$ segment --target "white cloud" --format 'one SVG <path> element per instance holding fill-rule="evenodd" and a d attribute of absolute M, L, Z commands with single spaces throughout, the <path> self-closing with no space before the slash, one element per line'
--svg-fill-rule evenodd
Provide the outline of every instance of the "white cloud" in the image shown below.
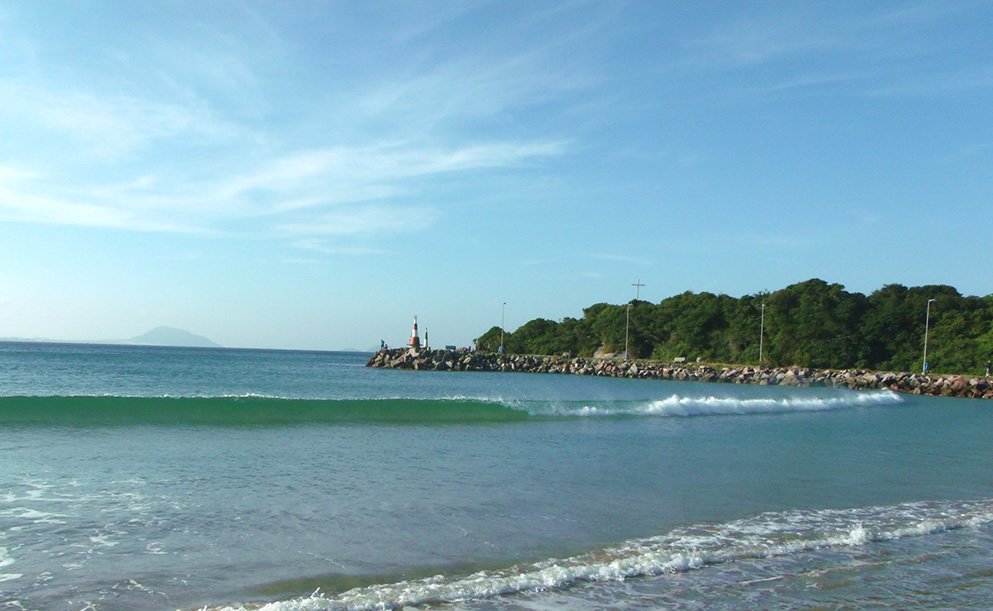
<path fill-rule="evenodd" d="M 870 72 L 864 71 L 862 72 L 846 72 L 830 74 L 809 74 L 790 77 L 770 84 L 766 86 L 757 88 L 758 91 L 769 93 L 785 92 L 789 91 L 818 88 L 836 85 L 845 85 L 856 81 L 868 79 L 873 76 Z"/>
<path fill-rule="evenodd" d="M 307 223 L 285 224 L 275 227 L 279 231 L 291 234 L 313 236 L 380 236 L 385 234 L 406 233 L 419 231 L 429 226 L 438 213 L 433 209 L 424 207 L 408 207 L 375 205 L 343 207 L 323 214 Z"/>
<path fill-rule="evenodd" d="M 526 258 L 521 260 L 522 265 L 531 267 L 534 266 L 540 266 L 547 265 L 554 262 L 557 259 L 547 258 Z"/>
<path fill-rule="evenodd" d="M 27 170 L 10 166 L 0 166 L 0 186 L 4 183 L 19 180 L 34 178 L 36 174 Z"/>
<path fill-rule="evenodd" d="M 688 39 L 685 43 L 687 54 L 684 66 L 695 70 L 752 71 L 753 80 L 770 82 L 767 86 L 751 87 L 759 92 L 770 93 L 826 87 L 850 87 L 855 93 L 871 95 L 922 95 L 991 87 L 990 69 L 981 62 L 948 70 L 948 66 L 933 60 L 946 54 L 948 49 L 941 46 L 939 30 L 966 9 L 963 3 L 917 2 L 888 7 L 868 4 L 855 11 L 839 12 L 826 5 L 795 4 L 787 10 L 768 11 L 717 24 L 704 34 Z"/>
<path fill-rule="evenodd" d="M 60 61 L 43 36 L 21 36 L 40 43 L 37 64 L 19 66 L 0 86 L 0 126 L 18 127 L 16 136 L 0 147 L 0 164 L 16 150 L 30 151 L 27 170 L 0 167 L 0 220 L 146 231 L 195 232 L 293 240 L 310 250 L 342 252 L 343 247 L 327 240 L 421 231 L 441 218 L 444 202 L 426 206 L 417 202 L 440 202 L 438 180 L 466 173 L 527 167 L 568 153 L 568 142 L 544 135 L 507 135 L 477 121 L 528 110 L 531 106 L 587 86 L 581 61 L 565 61 L 554 37 L 521 47 L 498 37 L 469 51 L 426 41 L 415 54 L 408 51 L 426 34 L 446 25 L 466 8 L 437 10 L 413 29 L 407 21 L 388 28 L 396 37 L 389 50 L 371 60 L 345 55 L 348 86 L 324 77 L 338 72 L 331 64 L 300 55 L 308 50 L 305 39 L 280 29 L 281 20 L 267 20 L 265 11 L 250 9 L 232 24 L 208 21 L 178 37 L 163 35 L 154 22 L 142 22 L 134 35 L 77 65 Z M 381 61 L 395 52 L 399 61 Z"/>
<path fill-rule="evenodd" d="M 844 47 L 849 42 L 837 28 L 823 28 L 819 22 L 810 15 L 777 13 L 773 15 L 756 17 L 716 25 L 708 34 L 687 42 L 687 47 L 696 61 L 720 68 L 733 68 L 761 64 L 784 58 L 789 58 L 804 53 Z"/>
<path fill-rule="evenodd" d="M 143 215 L 136 215 L 124 208 L 76 200 L 42 196 L 16 190 L 0 185 L 0 220 L 19 222 L 113 228 L 139 231 L 202 232 L 196 227 L 185 224 L 178 220 L 172 220 Z"/>
<path fill-rule="evenodd" d="M 430 189 L 422 181 L 441 175 L 477 170 L 518 167 L 544 158 L 561 155 L 566 145 L 556 142 L 480 144 L 447 148 L 419 148 L 401 143 L 375 146 L 339 147 L 301 151 L 268 160 L 245 172 L 201 189 L 213 206 L 232 208 L 231 214 L 246 216 L 278 216 L 312 209 L 316 215 L 324 209 L 351 204 L 394 201 L 400 198 L 422 197 Z M 362 224 L 354 220 L 336 223 L 335 233 L 341 234 L 345 227 L 356 227 L 355 233 L 363 233 Z M 325 234 L 329 230 L 320 218 L 312 218 L 305 224 L 294 225 L 299 229 L 322 226 Z"/>
<path fill-rule="evenodd" d="M 292 244 L 294 247 L 324 254 L 365 255 L 376 255 L 385 254 L 390 251 L 364 246 L 344 246 L 337 244 L 325 239 L 309 238 L 295 240 Z"/>
<path fill-rule="evenodd" d="M 574 55 L 574 47 L 559 48 L 561 41 L 551 40 L 528 45 L 523 49 L 482 49 L 472 53 L 459 49 L 456 53 L 402 69 L 369 79 L 369 83 L 346 102 L 351 115 L 361 122 L 419 137 L 425 134 L 437 134 L 495 120 L 503 122 L 517 114 L 583 91 L 591 92 L 603 77 L 591 75 L 590 66 Z"/>
<path fill-rule="evenodd" d="M 310 196 L 304 196 L 281 201 L 273 207 L 272 212 L 276 213 L 346 203 L 364 202 L 378 200 L 383 200 L 404 195 L 407 191 L 401 187 L 372 184 L 370 185 L 356 185 L 352 186 L 340 185 L 336 186 L 333 193 L 320 193 Z"/>
<path fill-rule="evenodd" d="M 50 134 L 61 135 L 66 140 L 55 140 L 70 148 L 83 146 L 87 154 L 116 158 L 142 149 L 158 141 L 186 138 L 217 141 L 230 139 L 239 129 L 217 118 L 206 108 L 159 102 L 137 97 L 116 95 L 106 96 L 95 93 L 10 84 L 0 84 L 0 122 L 5 115 L 14 124 L 28 123 Z"/>
<path fill-rule="evenodd" d="M 606 261 L 626 263 L 641 265 L 646 265 L 649 263 L 642 258 L 629 255 L 614 254 L 606 253 L 592 253 L 588 255 L 591 258 Z"/>
<path fill-rule="evenodd" d="M 424 197 L 431 188 L 419 181 L 440 175 L 476 170 L 513 167 L 564 152 L 564 144 L 553 142 L 481 144 L 447 148 L 417 148 L 401 144 L 366 147 L 337 147 L 296 152 L 264 161 L 234 177 L 192 184 L 166 181 L 151 173 L 111 185 L 59 187 L 59 179 L 9 167 L 0 167 L 0 215 L 11 221 L 106 227 L 147 231 L 218 232 L 239 222 L 256 221 L 255 235 L 353 235 L 372 236 L 382 232 L 410 232 L 425 229 L 437 216 L 437 209 L 394 203 L 399 198 Z"/>
<path fill-rule="evenodd" d="M 907 96 L 918 97 L 923 96 L 958 95 L 981 89 L 993 89 L 993 67 L 986 65 L 978 65 L 937 73 L 913 73 L 868 91 L 869 96 Z"/>
<path fill-rule="evenodd" d="M 270 160 L 220 185 L 217 194 L 223 197 L 237 197 L 252 191 L 292 191 L 318 182 L 331 187 L 330 192 L 341 186 L 363 189 L 360 199 L 396 194 L 389 184 L 406 179 L 436 174 L 479 169 L 516 166 L 533 159 L 561 155 L 566 148 L 561 142 L 536 142 L 531 143 L 509 143 L 479 144 L 447 148 L 418 148 L 401 143 L 388 145 L 349 147 L 341 146 L 297 152 Z M 299 204 L 312 205 L 313 201 L 304 199 L 288 206 L 284 203 L 281 207 L 303 207 Z"/>

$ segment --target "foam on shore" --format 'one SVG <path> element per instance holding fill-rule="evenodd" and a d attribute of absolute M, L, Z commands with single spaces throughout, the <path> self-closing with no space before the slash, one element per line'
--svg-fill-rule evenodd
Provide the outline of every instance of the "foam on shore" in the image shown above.
<path fill-rule="evenodd" d="M 575 556 L 452 577 L 440 574 L 427 578 L 361 587 L 338 594 L 315 592 L 311 596 L 259 605 L 239 605 L 220 607 L 218 611 L 240 611 L 248 608 L 269 611 L 352 610 L 401 608 L 410 605 L 450 604 L 526 592 L 567 588 L 585 582 L 615 582 L 633 578 L 685 572 L 738 561 L 794 555 L 822 549 L 863 546 L 908 537 L 921 537 L 963 528 L 979 528 L 993 522 L 993 499 L 964 502 L 929 502 L 854 509 L 774 512 L 721 524 L 701 524 L 675 530 L 656 537 L 628 541 L 620 545 Z"/>

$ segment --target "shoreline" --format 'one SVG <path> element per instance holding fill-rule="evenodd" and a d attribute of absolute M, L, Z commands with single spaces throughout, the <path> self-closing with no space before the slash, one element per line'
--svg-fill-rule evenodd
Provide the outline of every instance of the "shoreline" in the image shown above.
<path fill-rule="evenodd" d="M 476 351 L 418 350 L 400 348 L 375 352 L 366 365 L 375 368 L 438 371 L 480 371 L 566 374 L 630 378 L 797 387 L 836 387 L 857 390 L 888 390 L 908 394 L 964 398 L 993 399 L 993 382 L 990 378 L 947 374 L 934 375 L 903 372 L 879 372 L 857 369 L 834 370 L 792 367 L 725 366 L 719 368 L 704 364 L 675 364 L 638 360 L 622 361 L 617 359 L 504 354 Z"/>

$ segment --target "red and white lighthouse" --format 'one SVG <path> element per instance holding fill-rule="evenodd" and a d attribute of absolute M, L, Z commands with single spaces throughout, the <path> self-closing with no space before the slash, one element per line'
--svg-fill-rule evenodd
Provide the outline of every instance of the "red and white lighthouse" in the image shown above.
<path fill-rule="evenodd" d="M 418 331 L 417 318 L 415 314 L 413 321 L 413 324 L 411 336 L 409 342 L 409 346 L 414 349 L 420 349 L 420 339 L 418 335 Z"/>

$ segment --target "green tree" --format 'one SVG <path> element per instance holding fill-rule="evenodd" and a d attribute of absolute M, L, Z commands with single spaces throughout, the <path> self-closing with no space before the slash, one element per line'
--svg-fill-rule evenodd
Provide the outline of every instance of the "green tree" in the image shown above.
<path fill-rule="evenodd" d="M 549 355 L 559 353 L 563 351 L 568 351 L 562 338 L 558 332 L 558 324 L 553 321 L 541 318 L 530 321 L 515 331 L 506 339 L 506 346 L 508 351 L 514 353 Z"/>
<path fill-rule="evenodd" d="M 618 306 L 600 302 L 584 309 L 582 319 L 567 318 L 558 323 L 543 318 L 531 321 L 507 336 L 505 343 L 509 352 L 544 354 L 570 353 L 589 356 L 599 349 L 615 353 L 624 352 L 626 330 L 630 356 L 669 359 L 678 356 L 724 362 L 757 363 L 761 306 L 765 304 L 764 364 L 841 368 L 860 367 L 875 369 L 917 370 L 922 366 L 924 322 L 928 301 L 932 300 L 929 334 L 928 359 L 933 372 L 984 372 L 986 360 L 993 358 L 993 297 L 963 297 L 953 286 L 937 285 L 910 288 L 891 283 L 867 296 L 846 291 L 842 285 L 811 279 L 771 293 L 763 292 L 738 298 L 715 294 L 686 292 L 653 304 L 639 300 Z M 494 326 L 479 339 L 480 348 L 495 350 L 499 346 L 500 328 Z"/>
<path fill-rule="evenodd" d="M 858 336 L 859 322 L 866 309 L 866 298 L 858 293 L 848 293 L 840 284 L 830 284 L 818 279 L 811 279 L 772 293 L 767 301 L 766 324 L 769 362 L 778 365 L 798 365 L 839 368 L 855 366 L 863 360 L 861 346 Z"/>
<path fill-rule="evenodd" d="M 899 284 L 889 284 L 870 294 L 867 300 L 869 306 L 860 328 L 864 344 L 866 363 L 875 368 L 911 371 L 923 342 L 916 323 L 916 302 L 920 300 L 913 298 L 908 288 Z"/>
<path fill-rule="evenodd" d="M 623 351 L 626 314 L 625 306 L 619 306 L 603 304 L 598 304 L 584 311 L 584 319 L 589 320 L 592 332 L 599 342 L 600 347 L 607 352 L 619 353 Z"/>
<path fill-rule="evenodd" d="M 724 302 L 725 318 L 727 322 L 727 328 L 722 338 L 724 345 L 717 358 L 722 361 L 734 363 L 758 363 L 762 313 L 760 306 L 768 300 L 769 294 L 764 292 L 754 295 L 746 295 L 739 299 L 727 297 Z"/>
<path fill-rule="evenodd" d="M 495 352 L 499 348 L 501 340 L 501 328 L 498 326 L 493 326 L 478 338 L 477 343 L 477 347 L 479 350 Z"/>

